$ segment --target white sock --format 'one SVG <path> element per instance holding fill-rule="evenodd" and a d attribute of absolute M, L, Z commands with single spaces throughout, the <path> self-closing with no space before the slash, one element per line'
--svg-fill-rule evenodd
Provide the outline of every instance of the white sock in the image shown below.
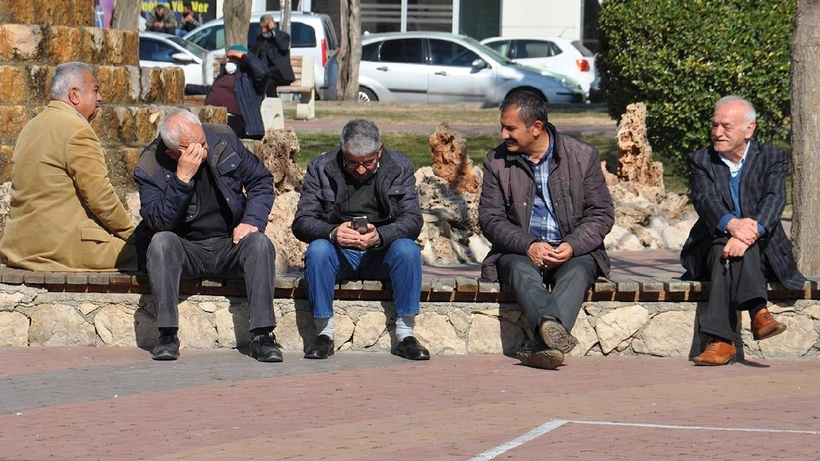
<path fill-rule="evenodd" d="M 315 318 L 314 321 L 318 333 L 317 336 L 322 335 L 327 335 L 330 339 L 334 339 L 334 326 L 333 317 L 328 318 Z"/>
<path fill-rule="evenodd" d="M 406 337 L 413 336 L 413 330 L 415 323 L 415 315 L 405 315 L 397 318 L 395 331 L 397 340 L 400 342 L 404 340 Z"/>

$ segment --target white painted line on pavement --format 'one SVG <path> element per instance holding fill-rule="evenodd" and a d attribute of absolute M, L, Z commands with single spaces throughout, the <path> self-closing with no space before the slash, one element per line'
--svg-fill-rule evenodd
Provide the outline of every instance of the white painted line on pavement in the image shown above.
<path fill-rule="evenodd" d="M 551 420 L 517 438 L 493 448 L 482 453 L 469 460 L 472 461 L 486 461 L 491 460 L 507 451 L 522 445 L 544 434 L 565 424 L 568 421 L 560 420 Z"/>
<path fill-rule="evenodd" d="M 663 429 L 688 430 L 729 431 L 746 432 L 777 433 L 815 435 L 820 435 L 820 431 L 776 429 L 744 428 L 735 428 L 700 426 L 667 425 L 643 423 L 625 423 L 601 421 L 561 420 L 551 420 L 517 438 L 481 453 L 468 461 L 489 461 L 510 450 L 518 447 L 538 437 L 566 424 L 577 424 L 611 426 L 620 426 Z"/>
<path fill-rule="evenodd" d="M 666 425 L 642 423 L 625 423 L 601 421 L 590 421 L 568 420 L 564 423 L 584 424 L 591 425 L 623 426 L 683 430 L 699 430 L 722 431 L 754 432 L 773 433 L 803 434 L 810 435 L 820 435 L 820 431 L 797 430 L 775 429 L 745 428 L 734 428 L 720 427 L 698 426 Z"/>

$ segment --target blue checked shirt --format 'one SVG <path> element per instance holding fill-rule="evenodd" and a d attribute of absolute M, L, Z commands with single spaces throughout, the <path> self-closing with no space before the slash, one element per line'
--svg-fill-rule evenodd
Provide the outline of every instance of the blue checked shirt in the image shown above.
<path fill-rule="evenodd" d="M 535 164 L 526 154 L 522 154 L 523 158 L 532 165 L 535 180 L 536 190 L 529 230 L 532 235 L 542 241 L 554 244 L 561 242 L 562 238 L 561 232 L 551 199 L 548 184 L 549 173 L 553 157 L 555 134 L 553 130 L 549 130 L 550 144 L 545 155 Z"/>

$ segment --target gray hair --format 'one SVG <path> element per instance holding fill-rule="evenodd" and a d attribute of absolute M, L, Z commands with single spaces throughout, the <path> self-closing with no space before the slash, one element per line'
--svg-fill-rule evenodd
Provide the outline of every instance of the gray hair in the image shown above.
<path fill-rule="evenodd" d="M 374 153 L 381 147 L 382 143 L 378 127 L 372 121 L 365 119 L 356 119 L 347 123 L 342 130 L 341 135 L 341 148 L 343 152 L 355 158 L 362 158 Z"/>
<path fill-rule="evenodd" d="M 68 62 L 60 64 L 56 67 L 53 73 L 50 95 L 50 99 L 55 100 L 66 99 L 71 88 L 79 88 L 82 86 L 84 77 L 86 71 L 93 74 L 91 66 L 87 63 L 75 61 L 76 62 Z"/>
<path fill-rule="evenodd" d="M 159 135 L 167 148 L 177 153 L 180 148 L 180 137 L 192 126 L 202 126 L 201 122 L 196 115 L 186 110 L 175 110 L 168 113 L 161 122 L 159 128 Z"/>
<path fill-rule="evenodd" d="M 500 106 L 500 111 L 503 113 L 507 108 L 514 107 L 518 107 L 518 115 L 524 123 L 527 128 L 531 127 L 535 121 L 541 121 L 545 126 L 548 122 L 548 116 L 547 101 L 542 94 L 534 90 L 526 88 L 515 89 L 506 95 Z"/>
<path fill-rule="evenodd" d="M 265 14 L 260 17 L 260 23 L 264 22 L 266 23 L 270 21 L 275 23 L 275 22 L 272 15 L 270 14 Z"/>
<path fill-rule="evenodd" d="M 747 125 L 751 123 L 756 121 L 756 112 L 754 107 L 752 103 L 747 99 L 740 96 L 734 95 L 729 95 L 723 97 L 716 102 L 714 109 L 715 111 L 719 109 L 723 104 L 731 102 L 740 102 L 747 106 L 744 115 L 744 119 Z"/>

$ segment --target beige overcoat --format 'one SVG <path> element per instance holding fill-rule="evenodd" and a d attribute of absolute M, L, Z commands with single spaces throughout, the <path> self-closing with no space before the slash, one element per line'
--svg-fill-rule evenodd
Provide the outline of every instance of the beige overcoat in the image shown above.
<path fill-rule="evenodd" d="M 86 119 L 69 105 L 61 101 L 51 101 L 47 108 L 27 124 L 19 134 L 12 157 L 13 166 L 10 208 L 0 246 L 0 257 L 7 265 L 31 270 L 54 271 L 103 271 L 136 269 L 134 246 L 126 243 L 133 233 L 135 227 L 110 182 L 104 156 L 99 139 Z"/>

